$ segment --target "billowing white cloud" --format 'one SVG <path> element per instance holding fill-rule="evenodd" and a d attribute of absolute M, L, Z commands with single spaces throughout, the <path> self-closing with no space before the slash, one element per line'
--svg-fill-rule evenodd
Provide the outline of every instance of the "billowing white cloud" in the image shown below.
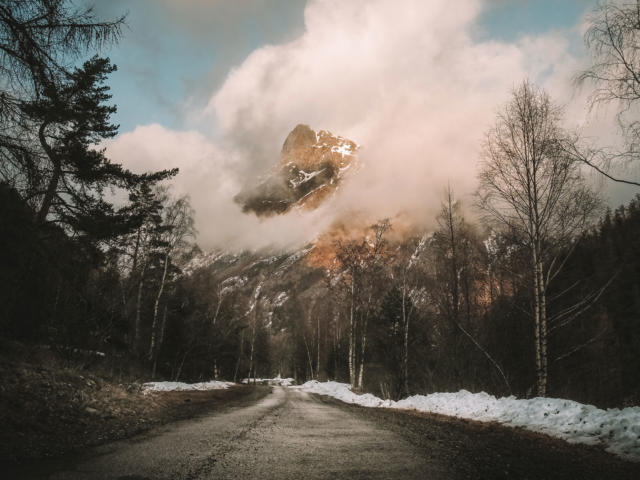
<path fill-rule="evenodd" d="M 327 226 L 329 216 L 322 210 L 309 215 L 297 214 L 297 221 L 292 222 L 292 216 L 275 218 L 264 222 L 254 216 L 242 213 L 241 208 L 233 199 L 241 185 L 235 166 L 239 162 L 235 152 L 222 150 L 198 132 L 180 132 L 169 130 L 156 124 L 136 128 L 133 132 L 126 133 L 105 143 L 110 158 L 134 171 L 142 172 L 162 170 L 168 167 L 179 167 L 179 173 L 172 181 L 172 195 L 179 196 L 188 195 L 196 211 L 196 223 L 200 243 L 207 248 L 222 246 L 238 250 L 270 247 L 275 246 L 285 248 L 298 245 L 307 240 L 310 232 L 318 233 Z"/>
<path fill-rule="evenodd" d="M 142 127 L 113 141 L 108 153 L 132 167 L 139 161 L 147 168 L 163 168 L 170 164 L 184 168 L 176 182 L 180 190 L 191 193 L 204 246 L 223 244 L 244 247 L 261 247 L 273 243 L 281 245 L 309 240 L 334 219 L 351 209 L 361 210 L 374 219 L 402 212 L 424 219 L 434 218 L 445 186 L 450 183 L 459 196 L 466 197 L 474 190 L 479 146 L 500 105 L 506 101 L 512 88 L 527 77 L 548 89 L 551 95 L 567 102 L 567 123 L 574 126 L 584 119 L 584 98 L 572 97 L 572 79 L 580 63 L 569 53 L 570 37 L 578 32 L 523 38 L 514 43 L 474 39 L 472 32 L 484 3 L 479 0 L 458 0 L 453 8 L 450 0 L 353 0 L 310 0 L 305 11 L 305 32 L 296 40 L 280 45 L 267 45 L 255 51 L 231 72 L 203 111 L 216 126 L 217 147 L 200 134 L 167 131 L 158 126 Z M 315 212 L 293 212 L 283 217 L 260 220 L 242 213 L 232 199 L 242 186 L 278 161 L 281 145 L 288 132 L 298 123 L 306 123 L 315 129 L 327 129 L 362 144 L 361 157 L 365 166 L 332 203 Z"/>

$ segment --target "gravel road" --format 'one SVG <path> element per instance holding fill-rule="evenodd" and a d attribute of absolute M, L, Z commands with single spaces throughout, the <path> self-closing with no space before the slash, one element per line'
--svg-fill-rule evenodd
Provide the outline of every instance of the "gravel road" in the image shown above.
<path fill-rule="evenodd" d="M 192 420 L 173 423 L 136 437 L 89 450 L 82 457 L 36 477 L 59 480 L 92 479 L 142 480 L 147 479 L 404 479 L 516 478 L 640 478 L 640 465 L 620 461 L 594 448 L 572 446 L 546 437 L 492 425 L 482 425 L 437 417 L 348 406 L 331 400 L 291 389 L 276 387 L 271 393 L 254 404 L 233 407 Z"/>

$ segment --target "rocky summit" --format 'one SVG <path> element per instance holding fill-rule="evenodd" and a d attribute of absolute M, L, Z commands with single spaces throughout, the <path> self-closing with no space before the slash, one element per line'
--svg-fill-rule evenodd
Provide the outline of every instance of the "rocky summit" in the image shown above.
<path fill-rule="evenodd" d="M 324 130 L 316 132 L 307 125 L 299 124 L 289 134 L 283 144 L 280 162 L 263 178 L 255 186 L 240 193 L 235 199 L 243 207 L 243 211 L 254 213 L 259 216 L 269 216 L 285 213 L 294 208 L 315 209 L 335 191 L 348 175 L 356 169 L 358 164 L 357 153 L 359 146 L 354 142 Z"/>

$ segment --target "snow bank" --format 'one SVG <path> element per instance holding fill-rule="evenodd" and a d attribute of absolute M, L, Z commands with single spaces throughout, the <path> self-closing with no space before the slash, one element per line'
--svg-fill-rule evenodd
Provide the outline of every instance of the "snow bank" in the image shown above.
<path fill-rule="evenodd" d="M 208 381 L 210 382 L 205 382 L 189 384 L 180 382 L 149 382 L 142 385 L 143 391 L 177 391 L 208 390 L 225 389 L 235 384 L 233 382 L 217 381 Z"/>
<path fill-rule="evenodd" d="M 295 385 L 295 379 L 291 378 L 282 378 L 278 375 L 277 377 L 273 378 L 255 378 L 255 383 L 259 384 L 263 384 L 283 386 L 287 386 L 287 387 Z M 244 384 L 254 383 L 254 378 L 246 378 L 242 380 L 243 385 Z"/>
<path fill-rule="evenodd" d="M 313 380 L 295 388 L 300 389 L 307 392 L 331 396 L 344 402 L 369 407 L 391 407 L 394 402 L 390 400 L 383 400 L 368 393 L 360 395 L 351 391 L 348 384 L 331 381 L 325 382 L 320 382 Z"/>
<path fill-rule="evenodd" d="M 438 393 L 425 396 L 413 396 L 394 403 L 394 408 L 412 409 L 449 415 L 483 421 L 494 421 L 511 426 L 521 427 L 566 440 L 571 443 L 579 443 L 591 445 L 603 444 L 608 451 L 630 460 L 640 461 L 640 407 L 603 410 L 591 405 L 586 405 L 570 400 L 549 398 L 517 399 L 513 396 L 505 398 L 497 398 L 483 392 L 475 394 L 464 390 L 454 393 Z"/>
<path fill-rule="evenodd" d="M 607 451 L 629 460 L 640 462 L 640 407 L 604 410 L 569 400 L 549 398 L 518 399 L 512 396 L 504 398 L 497 398 L 484 392 L 474 394 L 464 390 L 453 393 L 438 393 L 412 396 L 397 402 L 380 399 L 370 394 L 358 395 L 352 392 L 348 384 L 333 382 L 324 382 L 310 381 L 297 388 L 309 392 L 332 396 L 345 402 L 364 406 L 409 409 L 452 416 L 486 422 L 494 421 L 509 426 L 520 427 L 566 440 L 571 443 L 578 443 L 590 445 L 603 445 Z"/>

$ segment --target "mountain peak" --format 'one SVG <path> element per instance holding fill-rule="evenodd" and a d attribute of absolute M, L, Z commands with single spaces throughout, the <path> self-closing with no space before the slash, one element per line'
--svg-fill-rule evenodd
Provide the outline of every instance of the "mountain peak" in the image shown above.
<path fill-rule="evenodd" d="M 355 142 L 322 130 L 317 133 L 307 125 L 299 124 L 289 134 L 283 144 L 280 161 L 260 183 L 236 196 L 235 200 L 242 205 L 244 212 L 252 212 L 259 216 L 268 216 L 286 213 L 293 208 L 315 209 L 336 190 L 357 163 L 357 151 L 359 147 Z"/>
<path fill-rule="evenodd" d="M 318 139 L 315 131 L 305 124 L 298 124 L 289 134 L 286 138 L 282 148 L 282 155 L 284 156 L 303 148 L 316 143 Z"/>

